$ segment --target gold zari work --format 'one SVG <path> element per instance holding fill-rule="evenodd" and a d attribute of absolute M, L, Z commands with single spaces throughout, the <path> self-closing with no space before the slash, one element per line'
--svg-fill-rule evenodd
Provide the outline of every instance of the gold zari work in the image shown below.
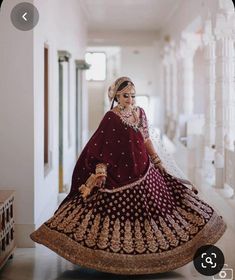
<path fill-rule="evenodd" d="M 79 263 L 84 266 L 104 271 L 122 274 L 130 273 L 135 274 L 155 273 L 172 270 L 192 260 L 194 254 L 196 249 L 206 242 L 213 243 L 217 241 L 226 228 L 221 219 L 215 212 L 208 222 L 198 234 L 194 238 L 174 249 L 168 250 L 167 249 L 170 245 L 164 238 L 156 223 L 153 220 L 150 224 L 148 220 L 144 222 L 146 231 L 147 243 L 150 244 L 149 248 L 151 252 L 156 251 L 157 246 L 156 242 L 153 242 L 153 236 L 156 236 L 159 243 L 159 248 L 165 251 L 159 251 L 160 253 L 145 254 L 145 253 L 135 255 L 133 254 L 114 253 L 103 250 L 95 250 L 88 248 L 67 236 L 56 231 L 43 224 L 39 229 L 32 237 L 40 243 L 46 244 L 50 248 L 68 260 L 74 263 Z M 126 234 L 126 239 L 125 248 L 129 251 L 133 251 L 132 239 L 130 226 L 130 221 L 125 224 Z M 114 239 L 113 248 L 118 249 L 120 248 L 119 238 L 116 234 L 118 231 L 121 223 L 116 219 L 115 226 L 116 232 L 113 236 L 117 236 Z M 91 213 L 90 212 L 84 217 L 83 232 L 90 217 Z M 136 224 L 137 232 L 139 232 L 139 224 L 137 221 Z M 96 221 L 97 225 L 100 219 L 97 215 Z M 103 225 L 108 223 L 107 218 Z M 162 221 L 163 227 L 165 227 L 164 223 Z M 205 240 L 208 236 L 209 240 Z M 82 234 L 80 234 L 81 239 Z"/>

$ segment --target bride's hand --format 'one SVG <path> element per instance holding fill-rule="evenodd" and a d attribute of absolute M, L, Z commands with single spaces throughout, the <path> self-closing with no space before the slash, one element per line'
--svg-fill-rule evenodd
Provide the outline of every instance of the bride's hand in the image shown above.
<path fill-rule="evenodd" d="M 106 178 L 106 176 L 101 176 L 97 178 L 96 181 L 96 186 L 100 188 L 101 187 L 105 184 Z"/>
<path fill-rule="evenodd" d="M 155 168 L 160 170 L 161 174 L 164 175 L 166 173 L 166 169 L 160 164 L 156 164 L 158 165 L 155 165 Z"/>

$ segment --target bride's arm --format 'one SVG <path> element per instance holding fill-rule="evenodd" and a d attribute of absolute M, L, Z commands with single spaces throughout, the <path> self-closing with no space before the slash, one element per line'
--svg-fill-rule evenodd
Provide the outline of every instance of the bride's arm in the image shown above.
<path fill-rule="evenodd" d="M 165 171 L 165 170 L 161 163 L 161 160 L 158 155 L 154 147 L 149 135 L 148 124 L 147 118 L 145 113 L 143 109 L 141 107 L 141 115 L 142 119 L 141 124 L 142 124 L 141 131 L 145 141 L 145 144 L 146 150 L 151 159 L 151 160 L 156 168 L 160 168 L 161 171 Z"/>
<path fill-rule="evenodd" d="M 152 161 L 155 167 L 160 167 L 162 166 L 161 162 L 162 164 L 161 160 L 158 155 L 156 151 L 150 138 L 148 138 L 145 140 L 145 144 L 146 150 Z"/>

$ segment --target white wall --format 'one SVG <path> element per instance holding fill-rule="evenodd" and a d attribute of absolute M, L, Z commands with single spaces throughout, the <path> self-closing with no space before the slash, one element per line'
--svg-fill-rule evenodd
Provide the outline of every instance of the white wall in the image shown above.
<path fill-rule="evenodd" d="M 121 48 L 121 63 L 120 76 L 127 76 L 131 77 L 136 87 L 137 95 L 145 95 L 149 96 L 150 106 L 149 112 L 146 112 L 150 123 L 155 126 L 161 126 L 161 113 L 162 115 L 160 104 L 160 60 L 159 47 L 158 42 L 154 42 L 148 46 L 127 46 Z M 142 104 L 136 104 L 140 106 Z"/>
<path fill-rule="evenodd" d="M 0 156 L 0 189 L 16 189 L 16 223 L 18 246 L 25 247 L 33 245 L 28 235 L 43 222 L 52 215 L 57 204 L 58 186 L 58 63 L 57 50 L 66 50 L 72 54 L 70 66 L 71 82 L 70 90 L 71 98 L 71 132 L 72 146 L 65 151 L 65 183 L 70 184 L 71 176 L 75 161 L 75 70 L 74 60 L 84 58 L 86 43 L 86 28 L 85 19 L 79 5 L 79 1 L 70 0 L 68 5 L 67 1 L 59 0 L 42 1 L 36 0 L 31 2 L 38 8 L 40 17 L 38 24 L 33 31 L 23 32 L 18 30 L 11 24 L 9 15 L 12 8 L 21 1 L 17 0 L 4 1 L 0 15 L 0 24 L 1 44 L 0 59 L 1 63 L 0 70 L 0 125 L 1 129 Z M 43 80 L 44 58 L 44 46 L 45 42 L 49 47 L 49 93 L 50 99 L 49 103 L 50 111 L 49 122 L 50 136 L 49 143 L 52 154 L 52 167 L 48 175 L 44 177 L 43 146 L 44 85 Z M 83 118 L 84 133 L 87 134 L 87 118 Z M 86 112 L 87 99 L 84 95 L 84 115 Z"/>
<path fill-rule="evenodd" d="M 0 135 L 0 189 L 11 189 L 16 190 L 15 197 L 15 211 L 16 223 L 21 225 L 22 230 L 27 226 L 27 231 L 33 229 L 34 217 L 34 136 L 34 115 L 33 108 L 34 104 L 33 87 L 33 50 L 32 46 L 33 38 L 33 31 L 24 32 L 17 30 L 12 24 L 9 17 L 12 7 L 21 1 L 13 0 L 11 1 L 4 1 L 1 8 L 0 17 L 0 32 L 1 36 L 0 43 Z M 16 226 L 16 234 L 19 230 Z"/>

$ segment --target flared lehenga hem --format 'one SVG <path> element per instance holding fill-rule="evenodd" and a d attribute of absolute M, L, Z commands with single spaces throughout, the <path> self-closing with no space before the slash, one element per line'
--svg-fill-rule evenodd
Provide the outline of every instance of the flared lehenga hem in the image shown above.
<path fill-rule="evenodd" d="M 192 261 L 197 249 L 202 246 L 209 244 L 211 245 L 216 243 L 224 233 L 226 229 L 226 225 L 221 217 L 215 212 L 214 212 L 207 224 L 200 230 L 196 236 L 189 241 L 171 250 L 156 253 L 142 254 L 121 254 L 109 252 L 102 250 L 96 250 L 84 246 L 78 243 L 65 234 L 51 229 L 44 224 L 36 231 L 30 235 L 31 239 L 36 242 L 44 245 L 72 263 L 96 270 L 117 274 L 131 275 L 159 273 L 170 271 L 180 267 Z"/>

